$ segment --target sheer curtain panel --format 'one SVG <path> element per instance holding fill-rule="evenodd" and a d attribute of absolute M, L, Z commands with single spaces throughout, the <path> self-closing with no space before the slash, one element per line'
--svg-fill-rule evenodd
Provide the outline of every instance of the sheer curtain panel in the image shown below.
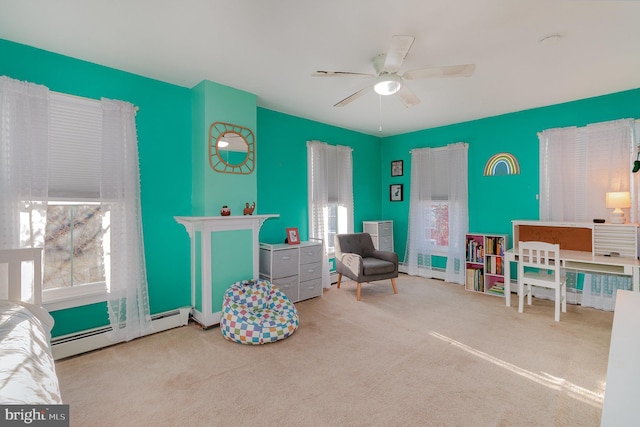
<path fill-rule="evenodd" d="M 573 127 L 545 130 L 539 134 L 540 150 L 540 221 L 577 221 L 590 222 L 595 218 L 609 218 L 610 211 L 605 207 L 605 193 L 612 191 L 631 191 L 632 207 L 625 215 L 630 222 L 638 223 L 638 198 L 636 177 L 631 172 L 638 144 L 635 128 L 635 121 L 631 119 L 613 121 L 593 124 L 580 128 Z"/>
<path fill-rule="evenodd" d="M 638 150 L 638 125 L 634 119 L 622 119 L 613 121 L 591 124 L 585 127 L 573 127 L 545 130 L 539 134 L 540 164 L 540 220 L 549 221 L 591 222 L 595 218 L 609 219 L 611 210 L 606 208 L 606 192 L 617 191 L 631 192 L 631 208 L 625 211 L 626 219 L 633 224 L 639 222 L 638 176 L 631 172 Z M 611 311 L 615 305 L 616 289 L 630 289 L 630 281 L 615 275 L 603 275 L 585 274 L 582 295 L 582 305 Z M 542 296 L 537 289 L 535 296 Z"/>
<path fill-rule="evenodd" d="M 468 145 L 464 143 L 455 143 L 445 147 L 414 149 L 411 153 L 411 172 L 408 239 L 405 260 L 409 274 L 430 278 L 435 276 L 432 261 L 432 256 L 446 256 L 445 280 L 453 283 L 464 284 L 465 278 L 465 237 L 468 227 L 468 206 L 467 159 Z"/>
<path fill-rule="evenodd" d="M 15 80 L 1 75 L 0 83 L 0 249 L 13 249 L 23 247 L 44 247 L 44 235 L 48 195 L 47 188 L 47 178 L 49 123 L 48 113 L 49 107 L 49 90 L 43 86 Z"/>
<path fill-rule="evenodd" d="M 138 155 L 134 106 L 125 102 L 104 100 L 102 102 L 50 92 L 46 87 L 14 80 L 3 76 L 0 80 L 0 248 L 41 247 L 45 249 L 45 271 L 48 247 L 45 241 L 45 233 L 47 222 L 47 208 L 60 202 L 85 203 L 100 203 L 108 214 L 109 237 L 103 245 L 107 292 L 107 303 L 114 341 L 129 340 L 151 332 L 151 325 L 142 236 Z M 72 265 L 76 251 L 69 251 Z"/>
<path fill-rule="evenodd" d="M 309 238 L 322 239 L 324 247 L 323 264 L 323 288 L 330 288 L 329 265 L 329 255 L 333 253 L 333 239 L 336 233 L 344 233 L 353 232 L 353 197 L 352 174 L 352 148 L 344 146 L 334 146 L 318 141 L 307 141 L 308 165 L 308 198 L 309 220 Z"/>
<path fill-rule="evenodd" d="M 115 341 L 129 340 L 151 332 L 151 322 L 143 245 L 140 198 L 138 146 L 135 122 L 135 110 L 133 105 L 124 102 L 102 99 L 103 119 L 102 140 L 101 204 L 109 204 L 111 219 L 110 289 L 108 300 L 109 316 L 112 327 L 112 334 Z"/>

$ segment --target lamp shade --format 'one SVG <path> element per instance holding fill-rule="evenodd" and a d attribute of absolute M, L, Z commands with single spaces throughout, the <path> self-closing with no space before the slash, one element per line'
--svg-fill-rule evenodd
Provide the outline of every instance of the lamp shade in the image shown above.
<path fill-rule="evenodd" d="M 606 192 L 606 207 L 610 209 L 623 208 L 631 208 L 630 192 Z"/>

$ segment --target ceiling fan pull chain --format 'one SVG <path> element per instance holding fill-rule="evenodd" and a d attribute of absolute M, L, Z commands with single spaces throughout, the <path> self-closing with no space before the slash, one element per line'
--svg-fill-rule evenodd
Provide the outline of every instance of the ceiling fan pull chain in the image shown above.
<path fill-rule="evenodd" d="M 382 95 L 378 95 L 379 99 L 379 132 L 382 132 Z"/>

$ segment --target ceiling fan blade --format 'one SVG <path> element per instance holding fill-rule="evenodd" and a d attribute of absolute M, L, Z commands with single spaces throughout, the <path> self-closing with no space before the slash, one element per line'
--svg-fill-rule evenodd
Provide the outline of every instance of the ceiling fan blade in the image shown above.
<path fill-rule="evenodd" d="M 390 47 L 386 54 L 382 71 L 389 73 L 395 73 L 399 71 L 402 63 L 413 43 L 415 38 L 411 36 L 401 35 L 394 35 L 392 38 Z"/>
<path fill-rule="evenodd" d="M 407 108 L 418 105 L 422 101 L 409 89 L 407 85 L 403 83 L 400 89 L 397 94 L 403 103 Z"/>
<path fill-rule="evenodd" d="M 357 76 L 364 77 L 375 77 L 375 75 L 366 73 L 345 72 L 337 71 L 326 71 L 320 70 L 313 73 L 312 74 L 313 77 L 347 77 L 354 76 L 359 77 Z"/>
<path fill-rule="evenodd" d="M 335 104 L 334 103 L 334 107 L 340 107 L 345 106 L 367 93 L 372 90 L 372 86 L 368 86 L 363 89 L 360 90 L 347 97 Z"/>
<path fill-rule="evenodd" d="M 446 77 L 467 77 L 473 75 L 476 67 L 475 64 L 466 64 L 462 65 L 431 67 L 407 71 L 402 77 L 407 80 L 429 78 Z"/>

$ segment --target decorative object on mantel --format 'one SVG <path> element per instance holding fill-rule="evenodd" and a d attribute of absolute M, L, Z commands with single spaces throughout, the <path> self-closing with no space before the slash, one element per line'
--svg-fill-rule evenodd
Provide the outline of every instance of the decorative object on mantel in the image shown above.
<path fill-rule="evenodd" d="M 286 229 L 287 237 L 284 243 L 287 243 L 291 245 L 294 244 L 300 244 L 300 241 L 298 228 L 288 228 Z"/>
<path fill-rule="evenodd" d="M 484 176 L 514 175 L 520 174 L 520 167 L 516 157 L 509 153 L 504 152 L 502 153 L 497 153 L 490 158 L 485 165 L 484 172 Z"/>
<path fill-rule="evenodd" d="M 220 122 L 215 122 L 211 124 L 209 132 L 209 160 L 210 166 L 215 172 L 234 174 L 249 174 L 253 172 L 255 165 L 255 137 L 252 131 L 248 128 L 242 126 Z"/>
<path fill-rule="evenodd" d="M 254 211 L 256 204 L 254 201 L 251 205 L 247 202 L 243 212 L 244 215 L 252 215 Z"/>
<path fill-rule="evenodd" d="M 230 207 L 229 209 L 227 205 L 224 205 L 221 209 L 220 213 L 221 213 L 222 216 L 230 216 L 231 214 L 231 212 Z"/>

